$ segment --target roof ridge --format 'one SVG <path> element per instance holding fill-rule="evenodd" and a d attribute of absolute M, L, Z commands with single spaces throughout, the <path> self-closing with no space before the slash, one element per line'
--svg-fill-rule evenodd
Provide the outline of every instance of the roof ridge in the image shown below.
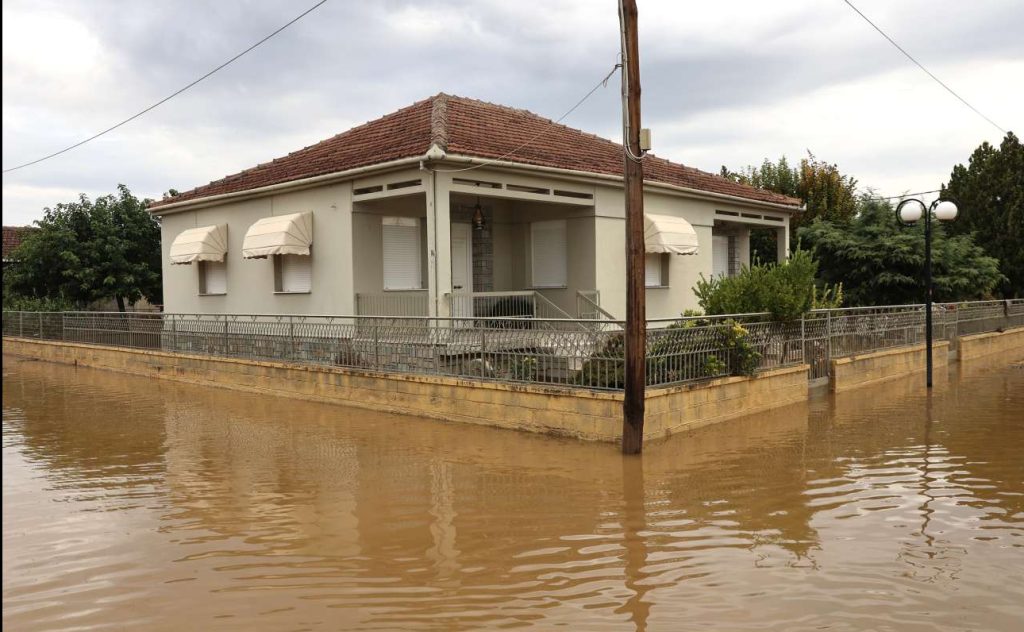
<path fill-rule="evenodd" d="M 447 109 L 449 96 L 442 91 L 432 98 L 432 107 L 430 123 L 430 144 L 439 147 L 442 151 L 446 151 L 449 139 Z"/>

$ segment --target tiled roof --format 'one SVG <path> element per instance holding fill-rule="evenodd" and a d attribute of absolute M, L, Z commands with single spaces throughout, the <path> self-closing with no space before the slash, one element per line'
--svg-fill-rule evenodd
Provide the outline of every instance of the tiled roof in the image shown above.
<path fill-rule="evenodd" d="M 8 261 L 10 255 L 21 243 L 26 232 L 37 229 L 32 226 L 2 226 L 2 260 Z"/>
<path fill-rule="evenodd" d="M 262 187 L 407 158 L 423 156 L 433 143 L 452 154 L 608 175 L 621 176 L 623 171 L 622 147 L 618 143 L 562 125 L 527 111 L 442 93 L 283 157 L 154 203 L 152 207 Z M 760 201 L 799 207 L 801 202 L 797 199 L 739 184 L 725 178 L 650 155 L 644 159 L 645 180 Z"/>

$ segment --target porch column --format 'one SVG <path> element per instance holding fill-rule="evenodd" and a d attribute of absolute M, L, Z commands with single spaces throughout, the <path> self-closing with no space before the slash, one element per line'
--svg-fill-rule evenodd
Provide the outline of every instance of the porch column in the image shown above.
<path fill-rule="evenodd" d="M 776 229 L 777 255 L 777 262 L 780 263 L 788 259 L 789 249 L 789 232 L 788 219 L 785 227 Z"/>
<path fill-rule="evenodd" d="M 449 174 L 433 171 L 428 178 L 426 194 L 427 202 L 428 290 L 429 316 L 444 317 L 450 316 L 450 306 L 446 298 L 452 291 L 451 268 L 451 227 L 450 198 L 451 178 Z"/>

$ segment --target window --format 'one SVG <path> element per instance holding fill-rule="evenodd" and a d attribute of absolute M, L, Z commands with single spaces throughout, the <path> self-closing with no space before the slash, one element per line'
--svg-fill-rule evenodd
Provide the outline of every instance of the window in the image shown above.
<path fill-rule="evenodd" d="M 567 286 L 567 224 L 565 220 L 555 220 L 531 223 L 532 286 L 538 288 Z"/>
<path fill-rule="evenodd" d="M 420 220 L 416 218 L 396 217 L 383 217 L 382 222 L 383 256 L 383 281 L 385 290 L 407 290 L 422 289 L 422 261 Z"/>
<path fill-rule="evenodd" d="M 199 285 L 199 291 L 200 295 L 222 295 L 227 293 L 226 261 L 198 261 Z"/>
<path fill-rule="evenodd" d="M 312 275 L 311 256 L 286 254 L 284 255 L 274 255 L 275 275 L 275 291 L 279 293 L 311 293 Z"/>
<path fill-rule="evenodd" d="M 671 255 L 654 253 L 645 255 L 645 286 L 651 288 L 668 287 L 668 262 L 667 258 Z"/>

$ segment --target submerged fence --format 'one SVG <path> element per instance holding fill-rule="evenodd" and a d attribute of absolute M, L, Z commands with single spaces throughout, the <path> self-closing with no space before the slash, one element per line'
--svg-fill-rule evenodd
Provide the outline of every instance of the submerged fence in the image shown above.
<path fill-rule="evenodd" d="M 621 390 L 624 378 L 623 321 L 558 319 L 522 317 L 457 318 L 347 316 L 257 315 L 4 311 L 2 333 L 7 336 L 250 359 L 317 364 L 381 371 L 470 377 L 524 383 L 567 385 L 592 389 Z M 796 322 L 774 322 L 764 313 L 648 321 L 647 384 L 654 387 L 805 363 L 811 366 L 811 379 L 827 377 L 831 358 L 924 342 L 924 305 L 815 310 Z M 956 340 L 958 336 L 1024 326 L 1024 300 L 938 304 L 933 307 L 933 335 L 936 340 Z"/>

